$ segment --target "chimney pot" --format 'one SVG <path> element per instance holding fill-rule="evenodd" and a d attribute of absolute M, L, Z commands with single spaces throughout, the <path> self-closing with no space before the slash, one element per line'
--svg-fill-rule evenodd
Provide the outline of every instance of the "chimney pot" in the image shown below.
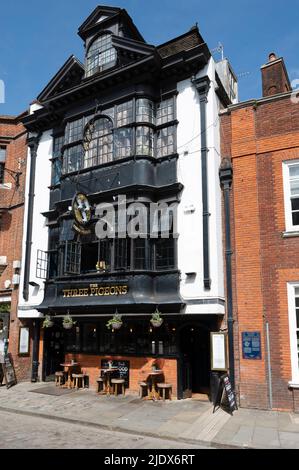
<path fill-rule="evenodd" d="M 272 51 L 269 55 L 269 62 L 275 61 L 277 58 L 276 54 L 273 52 Z"/>

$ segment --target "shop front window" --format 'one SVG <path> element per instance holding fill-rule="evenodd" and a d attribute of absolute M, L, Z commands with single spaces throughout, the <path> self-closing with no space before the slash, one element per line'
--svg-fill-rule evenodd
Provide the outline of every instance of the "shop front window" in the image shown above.
<path fill-rule="evenodd" d="M 78 321 L 75 328 L 66 331 L 67 338 L 66 343 L 66 348 L 67 352 L 84 352 L 90 354 L 111 354 L 134 355 L 167 356 L 176 356 L 178 352 L 175 322 L 171 320 L 165 320 L 161 327 L 157 328 L 150 327 L 149 317 L 142 320 L 129 318 L 125 320 L 120 330 L 114 331 L 108 330 L 106 326 L 107 319 L 101 319 L 96 322 L 82 322 Z"/>

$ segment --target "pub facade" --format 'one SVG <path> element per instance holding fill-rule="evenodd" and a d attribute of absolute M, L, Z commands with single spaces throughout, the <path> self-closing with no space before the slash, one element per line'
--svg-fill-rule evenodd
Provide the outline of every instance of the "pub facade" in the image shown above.
<path fill-rule="evenodd" d="M 225 328 L 225 308 L 221 203 L 221 191 L 219 179 L 220 151 L 219 110 L 237 101 L 237 83 L 228 61 L 215 62 L 197 27 L 159 46 L 148 45 L 125 10 L 99 5 L 80 27 L 78 33 L 84 43 L 85 55 L 84 64 L 72 55 L 30 106 L 30 113 L 23 121 L 28 133 L 27 195 L 23 241 L 23 264 L 18 316 L 34 320 L 32 375 L 37 380 L 50 380 L 66 359 L 77 361 L 89 377 L 89 386 L 94 387 L 103 361 L 112 360 L 128 364 L 128 389 L 137 391 L 139 383 L 154 364 L 160 366 L 176 397 L 183 398 L 198 393 L 210 393 L 210 332 Z M 121 327 L 108 329 L 107 324 L 114 315 L 121 316 Z M 160 327 L 154 327 L 150 321 L 154 312 L 164 319 Z M 43 328 L 44 319 L 50 317 L 53 327 Z M 71 320 L 71 328 L 62 327 L 66 317 Z M 129 229 L 135 228 L 134 236 L 130 236 Z M 108 211 L 113 212 L 112 220 L 108 218 Z M 164 233 L 165 221 L 169 230 Z M 103 231 L 110 235 L 101 237 Z"/>

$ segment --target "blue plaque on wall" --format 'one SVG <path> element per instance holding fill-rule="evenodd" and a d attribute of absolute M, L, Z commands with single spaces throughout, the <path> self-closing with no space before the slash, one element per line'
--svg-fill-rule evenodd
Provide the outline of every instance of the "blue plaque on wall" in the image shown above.
<path fill-rule="evenodd" d="M 242 332 L 242 344 L 243 358 L 246 359 L 261 359 L 261 336 L 260 332 Z"/>

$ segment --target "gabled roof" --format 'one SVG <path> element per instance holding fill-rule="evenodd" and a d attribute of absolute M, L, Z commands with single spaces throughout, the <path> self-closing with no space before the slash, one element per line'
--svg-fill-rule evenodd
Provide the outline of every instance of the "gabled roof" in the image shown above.
<path fill-rule="evenodd" d="M 93 11 L 82 24 L 78 29 L 78 34 L 79 34 L 95 24 L 102 17 L 106 17 L 110 18 L 113 16 L 117 15 L 121 10 L 121 9 L 117 7 L 101 6 L 97 6 Z"/>
<path fill-rule="evenodd" d="M 47 85 L 38 96 L 37 100 L 41 102 L 46 100 L 63 91 L 67 90 L 80 83 L 85 71 L 84 66 L 75 56 L 71 55 L 64 64 L 50 81 Z"/>
<path fill-rule="evenodd" d="M 84 40 L 90 35 L 98 28 L 105 29 L 105 28 L 109 29 L 109 25 L 114 19 L 116 23 L 118 20 L 122 20 L 126 25 L 132 34 L 133 38 L 140 41 L 145 42 L 144 39 L 140 33 L 125 9 L 114 7 L 104 6 L 98 5 L 94 10 L 82 24 L 78 30 L 78 35 Z"/>

